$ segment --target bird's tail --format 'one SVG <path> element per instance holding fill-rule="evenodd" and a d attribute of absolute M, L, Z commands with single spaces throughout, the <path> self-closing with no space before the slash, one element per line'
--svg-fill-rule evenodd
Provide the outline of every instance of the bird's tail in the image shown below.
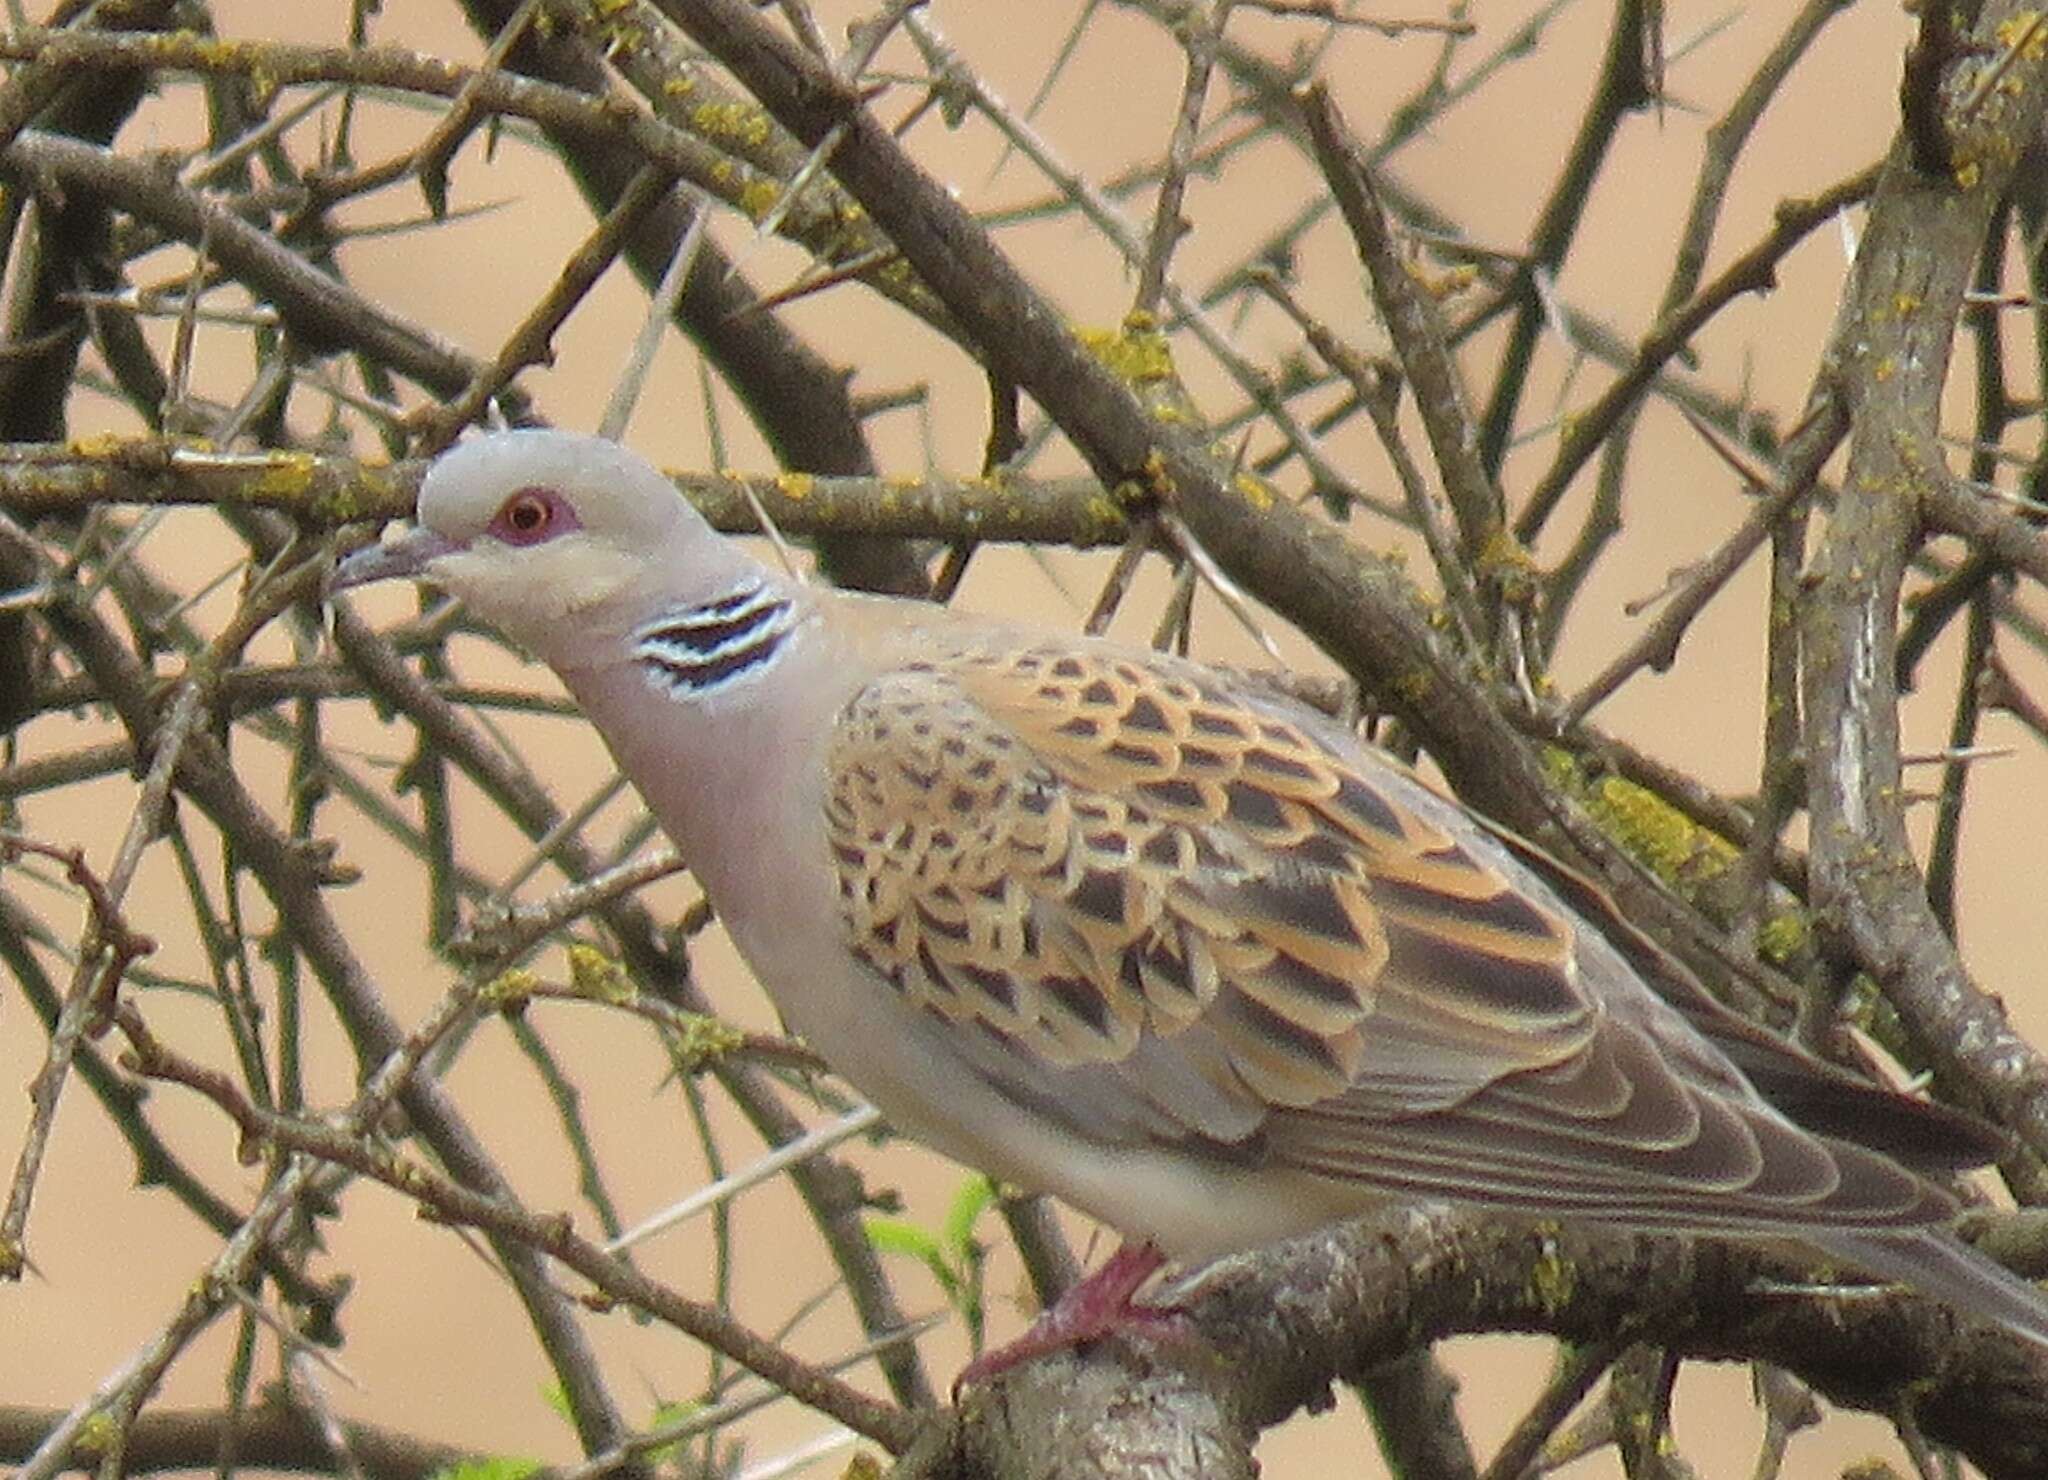
<path fill-rule="evenodd" d="M 1999 1323 L 2035 1345 L 2048 1350 L 2048 1292 L 2014 1274 L 1943 1229 L 1928 1229 L 1862 1234 L 1833 1231 L 1809 1236 L 1817 1246 L 1870 1274 L 1903 1283 L 1971 1315 Z"/>

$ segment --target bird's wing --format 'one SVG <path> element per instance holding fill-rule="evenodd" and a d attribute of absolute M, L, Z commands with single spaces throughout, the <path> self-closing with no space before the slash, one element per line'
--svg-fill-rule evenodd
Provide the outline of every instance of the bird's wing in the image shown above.
<path fill-rule="evenodd" d="M 1819 1058 L 1740 1015 L 1711 995 L 1694 975 L 1623 916 L 1611 896 L 1524 839 L 1476 817 L 1475 821 L 1612 946 L 1650 991 L 1730 1060 L 1769 1103 L 1807 1130 L 1847 1138 L 1878 1149 L 1926 1174 L 1938 1175 L 1987 1164 L 2010 1152 L 2012 1138 L 1997 1126 L 1952 1107 L 1892 1091 Z M 1626 1015 L 1627 1001 L 1607 1004 Z"/>
<path fill-rule="evenodd" d="M 911 998 L 1053 1067 L 1126 1061 L 1148 1034 L 1171 1040 L 1199 1027 L 1224 1050 L 1204 1072 L 1228 1074 L 1270 1105 L 1308 1105 L 1348 1092 L 1398 1111 L 1453 1102 L 1507 1071 L 1553 1063 L 1581 1048 L 1592 1031 L 1590 1007 L 1573 982 L 1570 924 L 1516 896 L 1503 880 L 1299 729 L 1184 675 L 1090 648 L 1051 646 L 914 663 L 872 682 L 841 716 L 829 760 L 828 820 L 853 947 Z"/>
<path fill-rule="evenodd" d="M 1206 670 L 1091 643 L 1056 640 L 945 651 L 878 677 L 840 715 L 828 754 L 827 821 L 850 948 L 897 991 L 956 1028 L 964 1059 L 1054 1114 L 1068 1092 L 1086 1115 L 1120 1095 L 1145 1102 L 1154 1118 L 1119 1116 L 1154 1137 L 1167 1130 L 1379 1188 L 1708 1226 L 1780 1222 L 1789 1202 L 1822 1224 L 1849 1217 L 1925 1221 L 1932 1189 L 1878 1158 L 1803 1135 L 1744 1093 L 1732 1069 L 1703 1080 L 1669 1064 L 1649 1034 L 1605 1011 L 1581 980 L 1577 916 L 1493 843 L 1362 746 L 1332 743 L 1312 718 L 1235 692 Z"/>

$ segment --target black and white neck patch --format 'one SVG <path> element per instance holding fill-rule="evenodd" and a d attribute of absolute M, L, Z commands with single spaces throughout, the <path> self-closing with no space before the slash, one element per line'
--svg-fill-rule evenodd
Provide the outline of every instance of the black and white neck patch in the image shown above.
<path fill-rule="evenodd" d="M 713 600 L 665 613 L 634 633 L 632 652 L 651 680 L 679 697 L 703 697 L 743 681 L 772 664 L 795 626 L 793 606 L 786 595 L 765 583 L 752 585 Z"/>

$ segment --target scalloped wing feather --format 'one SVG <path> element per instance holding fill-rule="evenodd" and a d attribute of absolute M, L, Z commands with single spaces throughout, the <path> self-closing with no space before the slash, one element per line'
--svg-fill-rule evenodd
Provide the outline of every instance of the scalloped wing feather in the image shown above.
<path fill-rule="evenodd" d="M 995 1036 L 1026 1066 L 1129 1065 L 1141 1037 L 1157 1037 L 1216 1092 L 1239 1104 L 1301 1107 L 1335 1098 L 1400 1114 L 1455 1102 L 1504 1074 L 1565 1060 L 1590 1041 L 1596 1015 L 1576 982 L 1571 922 L 1521 897 L 1504 876 L 1378 784 L 1362 749 L 1340 754 L 1305 728 L 1228 692 L 1198 669 L 1081 643 L 969 650 L 907 665 L 872 682 L 841 715 L 828 755 L 827 821 L 851 945 L 895 989 L 959 1026 Z"/>

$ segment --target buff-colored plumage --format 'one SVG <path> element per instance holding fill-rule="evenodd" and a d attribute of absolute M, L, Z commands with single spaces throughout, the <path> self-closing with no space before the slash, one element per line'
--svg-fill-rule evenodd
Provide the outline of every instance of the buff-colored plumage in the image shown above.
<path fill-rule="evenodd" d="M 442 584 L 559 671 L 695 869 L 729 930 L 789 1022 L 904 1129 L 971 1164 L 1053 1192 L 1178 1256 L 1205 1256 L 1307 1230 L 1387 1196 L 1431 1196 L 1653 1227 L 1799 1238 L 2048 1340 L 2048 1310 L 2038 1293 L 1956 1242 L 1943 1227 L 1954 1206 L 1927 1174 L 1983 1158 L 1987 1142 L 1963 1120 L 1864 1085 L 1729 1017 L 1586 882 L 1480 821 L 1326 718 L 1224 671 L 1110 643 L 983 624 L 931 606 L 838 594 L 778 578 L 707 527 L 650 467 L 610 444 L 551 432 L 477 438 L 431 472 L 410 543 L 355 557 L 342 583 L 410 573 Z"/>

